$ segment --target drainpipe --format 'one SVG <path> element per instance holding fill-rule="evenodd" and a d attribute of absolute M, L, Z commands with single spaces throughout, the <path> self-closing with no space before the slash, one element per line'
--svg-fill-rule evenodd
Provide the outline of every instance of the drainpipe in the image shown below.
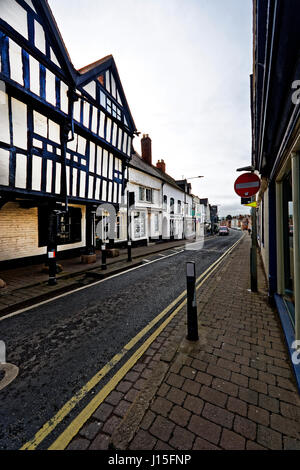
<path fill-rule="evenodd" d="M 300 172 L 300 158 L 299 153 L 292 153 L 291 157 L 292 163 L 292 180 L 293 202 L 293 223 L 294 227 L 293 234 L 293 245 L 294 267 L 294 286 L 295 308 L 295 340 L 300 340 L 300 186 L 299 182 Z"/>

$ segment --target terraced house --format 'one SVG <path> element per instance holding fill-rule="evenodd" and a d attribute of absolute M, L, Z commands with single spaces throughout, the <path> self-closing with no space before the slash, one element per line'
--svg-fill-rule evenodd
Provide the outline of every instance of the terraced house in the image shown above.
<path fill-rule="evenodd" d="M 116 65 L 112 56 L 108 56 L 79 70 L 73 66 L 47 1 L 39 0 L 1 0 L 0 39 L 0 113 L 0 262 L 19 259 L 23 262 L 46 254 L 47 248 L 56 239 L 59 251 L 85 249 L 87 253 L 93 253 L 95 242 L 95 210 L 97 205 L 108 202 L 114 205 L 117 211 L 126 185 L 126 172 L 132 149 L 132 139 L 136 128 L 127 103 Z"/>

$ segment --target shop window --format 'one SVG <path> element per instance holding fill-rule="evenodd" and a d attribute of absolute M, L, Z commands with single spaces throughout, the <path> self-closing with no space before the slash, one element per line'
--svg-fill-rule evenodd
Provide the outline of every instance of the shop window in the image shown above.
<path fill-rule="evenodd" d="M 69 207 L 68 213 L 63 213 L 58 215 L 57 220 L 57 245 L 62 245 L 75 243 L 80 242 L 82 238 L 81 227 L 81 219 L 82 217 L 81 208 Z M 40 207 L 38 209 L 38 227 L 39 247 L 47 246 L 48 240 L 49 209 Z"/>
<path fill-rule="evenodd" d="M 146 235 L 146 231 L 145 230 L 146 226 L 145 219 L 146 221 L 146 216 L 145 212 L 135 212 L 134 217 L 134 237 L 137 238 L 141 238 L 145 236 Z"/>

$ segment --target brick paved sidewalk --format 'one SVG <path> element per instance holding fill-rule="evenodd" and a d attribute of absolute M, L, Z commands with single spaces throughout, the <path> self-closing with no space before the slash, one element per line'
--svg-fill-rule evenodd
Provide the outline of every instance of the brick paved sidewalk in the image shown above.
<path fill-rule="evenodd" d="M 277 313 L 267 303 L 265 278 L 259 262 L 259 293 L 249 293 L 249 255 L 250 241 L 247 236 L 198 291 L 199 341 L 193 344 L 185 340 L 186 322 L 185 307 L 175 317 L 131 370 L 105 400 L 69 445 L 67 449 L 105 449 L 109 448 L 137 450 L 199 450 L 232 449 L 236 450 L 283 449 L 300 449 L 300 401 Z M 160 373 L 161 379 L 158 387 L 152 386 Z"/>

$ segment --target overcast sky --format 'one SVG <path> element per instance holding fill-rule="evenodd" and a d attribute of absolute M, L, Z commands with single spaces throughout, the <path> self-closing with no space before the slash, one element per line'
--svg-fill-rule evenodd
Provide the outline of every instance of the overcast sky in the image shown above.
<path fill-rule="evenodd" d="M 109 54 L 114 56 L 126 96 L 138 131 L 151 137 L 153 165 L 162 157 L 166 164 L 166 171 L 175 179 L 204 175 L 201 179 L 191 180 L 193 193 L 203 198 L 207 197 L 212 204 L 219 204 L 219 215 L 249 213 L 248 209 L 240 205 L 240 198 L 234 193 L 233 184 L 238 175 L 236 168 L 249 165 L 251 160 L 250 93 L 249 78 L 252 67 L 252 0 L 109 0 L 48 0 L 75 68 L 80 68 Z M 134 147 L 140 154 L 140 138 L 134 138 Z"/>

